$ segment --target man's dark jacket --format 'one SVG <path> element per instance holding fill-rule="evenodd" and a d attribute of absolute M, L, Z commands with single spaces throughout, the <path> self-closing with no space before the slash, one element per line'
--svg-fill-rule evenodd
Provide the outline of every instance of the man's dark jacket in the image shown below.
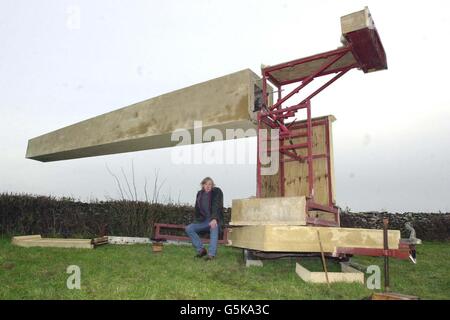
<path fill-rule="evenodd" d="M 223 193 L 221 189 L 217 187 L 213 187 L 211 191 L 210 208 L 211 215 L 209 220 L 215 219 L 221 227 L 223 224 Z M 195 207 L 195 211 L 194 222 L 198 223 L 203 222 L 206 218 L 202 211 L 200 207 L 200 197 L 204 191 L 203 189 L 198 192 L 196 198 Z"/>

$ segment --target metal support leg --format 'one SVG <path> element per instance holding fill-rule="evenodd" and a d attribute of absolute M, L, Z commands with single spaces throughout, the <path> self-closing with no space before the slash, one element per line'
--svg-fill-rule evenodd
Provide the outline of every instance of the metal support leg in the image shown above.
<path fill-rule="evenodd" d="M 314 174 L 313 170 L 312 141 L 312 129 L 311 110 L 311 106 L 310 101 L 307 101 L 307 135 L 307 147 L 308 177 L 309 195 L 310 199 L 314 199 Z"/>

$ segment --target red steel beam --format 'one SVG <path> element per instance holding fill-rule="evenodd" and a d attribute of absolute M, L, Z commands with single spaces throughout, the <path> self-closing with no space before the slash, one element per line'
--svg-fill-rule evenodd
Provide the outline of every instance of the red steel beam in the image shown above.
<path fill-rule="evenodd" d="M 286 162 L 297 161 L 304 162 L 306 158 L 298 155 L 294 155 L 297 156 L 290 159 L 284 159 L 281 161 Z M 325 158 L 328 156 L 325 154 L 322 154 L 318 155 L 313 155 L 313 159 Z M 290 155 L 286 154 L 289 151 L 283 151 L 284 155 L 285 154 L 292 157 L 292 155 Z"/>
<path fill-rule="evenodd" d="M 286 68 L 293 67 L 293 66 L 313 61 L 322 59 L 341 54 L 344 54 L 351 50 L 351 48 L 347 46 L 333 50 L 321 53 L 307 57 L 302 58 L 293 60 L 264 68 L 262 69 L 263 73 L 268 74 L 274 71 L 280 70 Z M 299 81 L 301 80 L 296 80 Z"/>
<path fill-rule="evenodd" d="M 308 143 L 296 143 L 298 144 L 286 145 L 282 146 L 278 149 L 280 150 L 284 150 L 297 149 L 306 148 L 308 147 Z"/>
<path fill-rule="evenodd" d="M 309 196 L 314 199 L 314 173 L 313 169 L 312 146 L 312 133 L 313 127 L 312 129 L 311 112 L 311 105 L 309 100 L 308 99 L 306 103 L 307 105 L 307 135 L 308 133 L 307 142 L 307 147 L 308 153 L 307 151 L 308 173 L 308 178 Z"/>
<path fill-rule="evenodd" d="M 284 97 L 279 101 L 273 105 L 270 109 L 278 109 L 281 105 L 283 103 L 294 95 L 296 94 L 303 88 L 307 85 L 314 80 L 315 77 L 320 76 L 321 73 L 345 55 L 350 49 L 350 47 L 345 47 L 345 50 L 341 53 L 336 54 L 335 56 L 328 59 L 318 70 L 314 72 L 303 80 L 301 84 Z"/>
<path fill-rule="evenodd" d="M 388 250 L 373 248 L 341 248 L 336 248 L 336 253 L 341 254 L 361 255 L 364 256 L 387 256 L 400 259 L 409 259 L 409 249 L 388 249 Z"/>
<path fill-rule="evenodd" d="M 327 123 L 325 126 L 325 133 L 326 137 L 325 139 L 326 145 L 327 165 L 327 176 L 328 196 L 329 200 L 328 203 L 330 207 L 334 205 L 333 200 L 332 186 L 331 165 L 331 160 L 330 153 L 331 155 L 330 138 L 330 132 L 329 127 L 330 125 L 328 117 L 327 119 Z M 337 215 L 338 221 L 337 221 L 340 226 L 340 222 L 339 215 Z"/>

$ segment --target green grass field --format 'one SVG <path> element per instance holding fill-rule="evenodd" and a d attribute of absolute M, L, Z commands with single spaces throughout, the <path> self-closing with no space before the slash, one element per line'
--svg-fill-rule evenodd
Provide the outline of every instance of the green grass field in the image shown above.
<path fill-rule="evenodd" d="M 220 247 L 217 260 L 209 262 L 193 258 L 194 250 L 189 246 L 165 245 L 163 253 L 153 254 L 150 245 L 134 245 L 130 246 L 108 245 L 92 250 L 81 249 L 25 248 L 12 246 L 9 239 L 0 239 L 0 299 L 363 299 L 373 292 L 360 284 L 332 284 L 330 289 L 325 285 L 314 285 L 303 282 L 295 273 L 295 259 L 286 259 L 265 261 L 264 266 L 247 268 L 243 265 L 241 250 L 229 247 Z M 418 264 L 414 265 L 410 262 L 391 259 L 391 289 L 397 292 L 418 296 L 423 299 L 450 299 L 450 243 L 429 243 L 418 246 Z M 67 275 L 66 268 L 70 265 L 78 265 L 81 269 L 81 290 L 69 290 L 66 286 Z M 383 258 L 356 258 L 353 260 L 364 265 L 377 264 L 382 268 Z M 320 266 L 320 260 L 306 262 L 311 267 Z"/>

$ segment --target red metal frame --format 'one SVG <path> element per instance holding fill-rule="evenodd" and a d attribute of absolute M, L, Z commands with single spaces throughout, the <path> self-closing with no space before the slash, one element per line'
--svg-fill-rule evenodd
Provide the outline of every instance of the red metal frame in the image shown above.
<path fill-rule="evenodd" d="M 325 154 L 313 154 L 312 141 L 312 126 L 325 125 L 327 134 L 329 131 L 329 123 L 328 119 L 313 122 L 311 114 L 311 99 L 351 69 L 359 67 L 357 63 L 340 67 L 335 67 L 336 63 L 348 53 L 352 51 L 352 46 L 348 45 L 341 48 L 312 56 L 283 63 L 273 66 L 262 68 L 262 77 L 263 105 L 257 116 L 258 139 L 257 144 L 257 197 L 261 197 L 262 181 L 260 156 L 262 139 L 261 134 L 262 124 L 266 125 L 273 129 L 279 129 L 279 148 L 270 147 L 263 151 L 272 152 L 279 152 L 279 196 L 285 196 L 285 183 L 284 163 L 290 161 L 297 161 L 306 162 L 308 166 L 308 180 L 307 209 L 327 211 L 335 214 L 335 221 L 322 220 L 315 218 L 308 218 L 306 223 L 314 225 L 335 226 L 340 226 L 339 213 L 333 202 L 331 175 L 326 176 L 328 180 L 329 202 L 326 206 L 314 202 L 314 175 L 313 160 L 322 157 L 327 158 L 327 172 L 331 173 L 330 147 L 329 134 L 325 136 L 327 149 Z M 317 60 L 324 60 L 321 66 L 306 76 L 278 81 L 272 73 L 282 70 L 287 70 L 295 66 L 312 62 Z M 333 77 L 305 98 L 301 102 L 291 106 L 285 106 L 287 101 L 298 94 L 304 88 L 316 78 L 334 73 L 336 73 Z M 269 108 L 268 95 L 268 80 L 277 88 L 278 94 L 277 101 Z M 306 109 L 306 121 L 294 121 L 286 123 L 287 119 L 295 116 L 300 109 Z M 284 140 L 296 137 L 306 137 L 306 143 L 294 144 L 286 144 Z M 281 93 L 284 85 L 299 83 L 294 89 L 282 97 Z M 307 156 L 298 156 L 296 149 L 307 149 Z M 292 132 L 299 129 L 306 129 L 305 133 Z"/>
<path fill-rule="evenodd" d="M 290 161 L 306 162 L 308 166 L 308 181 L 307 210 L 318 210 L 334 213 L 335 221 L 328 221 L 307 217 L 307 223 L 312 225 L 335 226 L 340 226 L 339 209 L 334 205 L 332 191 L 329 128 L 328 118 L 323 121 L 313 121 L 311 115 L 311 99 L 353 68 L 361 69 L 364 73 L 380 70 L 387 69 L 386 55 L 376 28 L 364 28 L 344 34 L 347 44 L 338 49 L 268 67 L 262 68 L 262 83 L 263 105 L 257 115 L 257 127 L 258 131 L 257 148 L 257 197 L 261 197 L 262 182 L 260 154 L 262 150 L 261 130 L 265 124 L 270 128 L 279 130 L 279 147 L 275 148 L 271 145 L 267 152 L 279 152 L 279 196 L 285 196 L 285 180 L 284 163 Z M 314 197 L 314 176 L 313 160 L 319 158 L 327 158 L 327 178 L 329 197 L 327 205 L 316 203 Z M 345 248 L 337 248 L 337 254 L 350 254 L 392 257 L 403 259 L 407 259 L 412 249 L 404 243 L 400 243 L 398 249 Z M 295 105 L 286 106 L 287 101 L 296 95 L 316 78 L 331 74 L 336 74 L 312 93 Z M 312 130 L 315 125 L 326 125 L 326 154 L 313 154 L 312 141 Z M 278 91 L 277 101 L 270 107 L 268 100 L 268 82 L 271 82 Z M 295 120 L 287 124 L 286 119 L 295 117 L 300 109 L 306 109 L 306 120 L 302 122 Z M 306 143 L 289 144 L 285 143 L 286 139 L 291 139 L 297 137 L 306 137 Z M 281 93 L 283 86 L 297 84 L 295 88 L 282 97 Z M 297 149 L 307 149 L 306 156 L 297 155 Z M 305 129 L 305 132 L 292 132 L 297 129 Z M 348 59 L 350 53 L 354 59 Z M 306 64 L 303 68 L 298 66 Z"/>
<path fill-rule="evenodd" d="M 384 256 L 391 257 L 399 259 L 408 259 L 410 254 L 410 245 L 400 242 L 398 249 L 391 249 L 383 250 L 385 249 L 367 248 L 339 248 L 341 247 L 336 248 L 336 253 L 339 254 L 353 255 L 374 256 L 379 257 Z"/>
<path fill-rule="evenodd" d="M 186 236 L 180 236 L 163 234 L 161 233 L 161 229 L 176 229 L 183 230 L 187 227 L 185 225 L 175 224 L 154 223 L 154 234 L 153 238 L 158 239 L 164 240 L 183 241 L 190 241 L 190 238 Z M 228 228 L 224 228 L 223 231 L 223 238 L 218 240 L 219 245 L 220 244 L 228 244 Z M 204 243 L 209 243 L 209 239 L 201 239 L 203 244 Z"/>

